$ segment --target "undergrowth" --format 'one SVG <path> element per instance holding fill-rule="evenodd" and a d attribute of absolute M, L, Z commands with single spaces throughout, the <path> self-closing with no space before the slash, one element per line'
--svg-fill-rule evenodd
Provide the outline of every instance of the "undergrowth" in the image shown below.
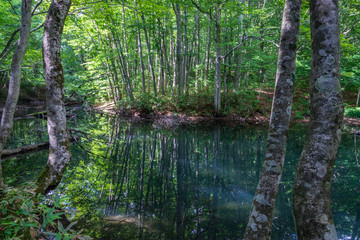
<path fill-rule="evenodd" d="M 77 222 L 70 223 L 65 216 L 65 212 L 59 209 L 60 203 L 60 199 L 57 194 L 55 198 L 46 204 L 45 197 L 40 194 L 36 195 L 35 190 L 35 184 L 31 182 L 16 188 L 8 187 L 0 192 L 1 196 L 0 209 L 0 239 L 8 240 L 27 239 L 45 239 L 66 240 L 75 239 L 80 240 L 91 239 L 87 237 L 80 235 L 81 231 L 74 230 L 74 226 Z"/>
<path fill-rule="evenodd" d="M 360 118 L 360 107 L 346 107 L 344 112 L 344 116 L 346 117 L 353 118 Z"/>
<path fill-rule="evenodd" d="M 183 113 L 190 116 L 198 116 L 209 117 L 214 115 L 214 95 L 204 91 L 195 94 L 185 95 L 179 97 L 165 96 L 160 95 L 156 97 L 152 94 L 145 94 L 136 96 L 134 101 L 130 101 L 129 99 L 125 98 L 118 102 L 118 107 L 121 109 L 131 109 L 146 114 L 170 112 L 172 113 L 179 114 Z M 223 111 L 222 115 L 233 115 L 231 114 L 239 115 L 246 117 L 250 116 L 256 112 L 261 110 L 257 96 L 257 92 L 249 90 L 250 91 L 242 91 L 235 93 L 227 93 L 227 95 L 222 94 L 221 102 Z"/>

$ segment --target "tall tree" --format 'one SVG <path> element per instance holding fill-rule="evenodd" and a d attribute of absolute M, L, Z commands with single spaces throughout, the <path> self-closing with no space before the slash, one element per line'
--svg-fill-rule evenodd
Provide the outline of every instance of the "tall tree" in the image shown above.
<path fill-rule="evenodd" d="M 68 133 L 66 125 L 66 110 L 64 104 L 64 77 L 63 68 L 60 55 L 61 43 L 61 39 L 65 20 L 71 5 L 71 0 L 53 0 L 49 8 L 44 27 L 43 44 L 43 57 L 45 76 L 47 95 L 47 121 L 50 147 L 49 148 L 49 156 L 47 165 L 41 174 L 38 180 L 38 187 L 37 191 L 41 193 L 46 193 L 51 190 L 56 188 L 60 182 L 67 165 L 71 159 L 71 154 Z"/>
<path fill-rule="evenodd" d="M 13 125 L 13 121 L 15 109 L 18 101 L 20 89 L 20 81 L 21 67 L 26 51 L 29 39 L 31 22 L 32 9 L 32 0 L 23 0 L 21 8 L 21 19 L 20 34 L 16 49 L 13 56 L 11 64 L 11 68 L 9 84 L 8 94 L 5 105 L 2 115 L 0 129 L 0 159 L 5 144 L 7 140 L 10 135 Z M 0 162 L 0 187 L 5 187 L 2 175 L 2 168 Z"/>
<path fill-rule="evenodd" d="M 272 216 L 282 172 L 286 150 L 287 135 L 290 121 L 293 96 L 293 90 L 295 74 L 296 56 L 296 48 L 299 30 L 299 26 L 301 9 L 301 0 L 286 0 L 284 8 L 280 41 L 279 54 L 277 67 L 276 82 L 272 106 L 272 110 L 268 133 L 267 149 L 261 175 L 253 202 L 249 219 L 245 234 L 243 239 L 270 239 L 272 222 Z"/>
<path fill-rule="evenodd" d="M 214 99 L 215 111 L 215 115 L 218 116 L 221 114 L 221 58 L 220 54 L 221 34 L 221 28 L 220 24 L 221 20 L 221 9 L 222 8 L 217 5 L 215 7 L 214 22 L 215 20 L 215 95 Z"/>
<path fill-rule="evenodd" d="M 340 56 L 339 23 L 339 9 L 337 0 L 310 0 L 310 19 L 312 51 L 310 86 L 310 121 L 308 135 L 297 167 L 294 186 L 294 196 L 293 205 L 298 237 L 300 239 L 337 239 L 336 232 L 331 210 L 331 201 L 330 197 L 331 183 L 333 168 L 341 138 L 341 129 L 343 118 L 343 102 L 340 83 Z"/>
<path fill-rule="evenodd" d="M 182 96 L 183 92 L 184 82 L 184 78 L 182 68 L 183 70 L 182 63 L 183 65 L 182 45 L 182 29 L 181 14 L 180 5 L 178 4 L 173 4 L 173 8 L 176 18 L 176 27 L 177 31 L 176 46 L 176 55 L 175 53 L 176 58 L 176 62 L 174 70 L 175 72 L 175 81 L 177 85 L 178 92 L 178 96 Z"/>

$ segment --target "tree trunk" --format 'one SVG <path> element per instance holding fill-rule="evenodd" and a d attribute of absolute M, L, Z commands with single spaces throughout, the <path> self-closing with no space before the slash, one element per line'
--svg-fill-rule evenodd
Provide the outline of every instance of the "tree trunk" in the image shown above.
<path fill-rule="evenodd" d="M 152 58 L 151 49 L 150 41 L 148 36 L 146 28 L 146 24 L 144 15 L 141 15 L 142 20 L 143 24 L 143 28 L 145 36 L 145 38 L 148 50 L 148 61 L 151 74 L 153 85 L 154 92 L 155 98 L 157 95 L 156 82 L 154 70 Z"/>
<path fill-rule="evenodd" d="M 182 52 L 182 28 L 180 12 L 180 8 L 179 4 L 175 4 L 177 5 L 173 5 L 173 7 L 176 17 L 177 40 L 176 43 L 176 55 L 175 74 L 175 81 L 177 85 L 178 91 L 178 96 L 182 96 L 183 92 L 183 81 L 184 77 L 182 73 L 182 68 L 183 62 L 182 57 L 183 59 Z"/>
<path fill-rule="evenodd" d="M 64 25 L 67 14 L 71 5 L 71 0 L 53 0 L 49 8 L 44 27 L 43 44 L 43 56 L 47 96 L 47 121 L 50 147 L 49 148 L 49 156 L 46 168 L 41 174 L 38 180 L 38 187 L 37 192 L 46 194 L 51 190 L 56 188 L 60 182 L 67 165 L 71 159 L 71 154 L 68 133 L 66 125 L 66 110 L 64 104 L 64 90 L 63 92 L 64 80 L 63 69 L 60 55 L 61 43 L 61 39 Z"/>
<path fill-rule="evenodd" d="M 331 210 L 331 199 L 330 195 L 331 187 L 331 181 L 334 163 L 336 158 L 341 137 L 341 128 L 343 120 L 343 100 L 341 92 L 340 75 L 339 13 L 338 0 L 310 0 L 310 19 L 312 43 L 312 55 L 310 85 L 310 120 L 308 134 L 298 165 L 295 177 L 294 190 L 294 198 L 293 203 L 298 239 L 337 239 L 336 232 Z"/>
<path fill-rule="evenodd" d="M 215 116 L 220 116 L 221 112 L 221 71 L 220 50 L 220 40 L 221 36 L 220 15 L 220 10 L 218 6 L 216 6 L 215 9 L 215 50 L 216 54 L 215 61 L 215 97 L 214 101 L 215 109 Z"/>
<path fill-rule="evenodd" d="M 137 39 L 138 45 L 138 49 L 140 61 L 141 72 L 142 76 L 142 93 L 145 94 L 146 92 L 145 74 L 144 72 L 145 70 L 144 62 L 143 61 L 142 46 L 140 33 L 140 29 L 138 29 Z"/>
<path fill-rule="evenodd" d="M 244 237 L 244 239 L 270 239 L 271 233 L 272 219 L 273 211 L 281 178 L 286 150 L 287 135 L 291 116 L 291 111 L 295 73 L 296 57 L 296 47 L 299 30 L 299 26 L 301 6 L 301 0 L 288 0 L 285 2 L 282 26 L 278 62 L 277 66 L 276 83 L 272 107 L 272 112 L 269 127 L 267 149 L 260 179 L 256 191 L 250 214 L 248 223 Z"/>
<path fill-rule="evenodd" d="M 14 114 L 18 99 L 20 90 L 20 79 L 21 67 L 23 59 L 25 54 L 29 39 L 31 22 L 31 14 L 32 0 L 23 0 L 21 10 L 21 21 L 20 34 L 17 46 L 12 59 L 11 66 L 8 94 L 5 105 L 2 115 L 0 129 L 0 160 L 2 151 L 7 140 L 10 135 L 13 125 Z M 2 176 L 2 168 L 0 162 L 0 189 L 6 186 L 4 183 Z"/>

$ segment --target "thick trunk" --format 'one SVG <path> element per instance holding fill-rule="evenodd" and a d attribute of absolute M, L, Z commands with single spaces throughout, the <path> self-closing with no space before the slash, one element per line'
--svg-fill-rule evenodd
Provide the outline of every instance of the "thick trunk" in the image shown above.
<path fill-rule="evenodd" d="M 23 0 L 22 3 L 21 12 L 22 16 L 21 21 L 20 34 L 17 46 L 12 59 L 8 94 L 5 105 L 2 115 L 0 129 L 0 160 L 1 158 L 1 154 L 5 144 L 12 130 L 14 114 L 18 99 L 20 90 L 20 79 L 21 67 L 23 59 L 25 54 L 29 39 L 31 22 L 31 14 L 32 0 Z M 2 168 L 0 163 L 0 188 L 5 186 L 2 176 Z"/>
<path fill-rule="evenodd" d="M 41 174 L 38 180 L 38 187 L 37 191 L 41 193 L 46 193 L 53 189 L 55 189 L 60 182 L 67 165 L 71 159 L 71 154 L 68 133 L 66 125 L 66 110 L 64 104 L 64 92 L 63 88 L 64 82 L 64 77 L 60 54 L 61 44 L 61 39 L 65 20 L 71 4 L 71 0 L 53 0 L 49 8 L 45 22 L 43 40 L 43 56 L 45 77 L 47 92 L 47 117 L 49 140 L 50 145 L 49 150 L 49 156 L 46 168 Z"/>
<path fill-rule="evenodd" d="M 341 92 L 340 79 L 340 54 L 339 31 L 339 9 L 337 0 L 310 0 L 310 18 L 312 45 L 312 56 L 310 84 L 310 121 L 307 139 L 304 146 L 298 165 L 295 177 L 294 190 L 294 198 L 293 203 L 298 239 L 337 239 L 336 232 L 331 210 L 331 199 L 330 195 L 331 187 L 331 181 L 334 163 L 336 158 L 341 137 L 341 129 L 343 118 L 343 100 Z"/>
<path fill-rule="evenodd" d="M 301 6 L 301 0 L 287 0 L 285 3 L 282 26 L 278 62 L 277 66 L 276 83 L 274 94 L 271 117 L 269 127 L 267 149 L 260 179 L 258 184 L 245 234 L 243 239 L 270 239 L 272 222 L 272 216 L 282 172 L 286 150 L 286 144 L 291 114 L 291 110 L 293 95 L 293 90 L 295 74 L 296 52 L 296 47 L 299 29 L 300 14 Z"/>

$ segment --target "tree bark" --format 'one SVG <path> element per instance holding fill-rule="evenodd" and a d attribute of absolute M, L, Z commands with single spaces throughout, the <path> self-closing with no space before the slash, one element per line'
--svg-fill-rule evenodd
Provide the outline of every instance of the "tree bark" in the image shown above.
<path fill-rule="evenodd" d="M 220 18 L 220 8 L 217 6 L 215 6 L 215 54 L 216 52 L 215 61 L 215 96 L 214 100 L 215 110 L 215 116 L 220 116 L 221 114 L 221 71 L 220 50 L 221 33 Z"/>
<path fill-rule="evenodd" d="M 312 45 L 312 55 L 310 85 L 310 121 L 307 139 L 304 146 L 297 168 L 295 177 L 293 205 L 297 231 L 298 239 L 337 239 L 336 231 L 331 210 L 331 199 L 330 194 L 333 169 L 341 138 L 341 128 L 343 120 L 343 100 L 341 92 L 340 75 L 339 10 L 337 0 L 310 0 L 310 18 Z"/>
<path fill-rule="evenodd" d="M 66 125 L 66 110 L 64 104 L 64 93 L 63 89 L 64 83 L 64 77 L 60 54 L 61 44 L 61 39 L 65 20 L 71 5 L 71 0 L 52 0 L 45 22 L 43 40 L 43 56 L 47 96 L 47 117 L 49 140 L 49 156 L 47 165 L 41 174 L 38 180 L 38 187 L 37 192 L 45 194 L 51 190 L 56 188 L 60 182 L 67 165 L 71 159 L 71 154 L 68 133 Z"/>
<path fill-rule="evenodd" d="M 272 222 L 272 216 L 282 172 L 286 150 L 287 135 L 291 116 L 291 111 L 293 96 L 293 89 L 295 77 L 296 53 L 296 48 L 299 30 L 300 15 L 301 9 L 301 0 L 286 0 L 284 9 L 280 42 L 279 54 L 277 67 L 276 82 L 272 107 L 272 112 L 269 126 L 267 148 L 261 175 L 256 191 L 251 210 L 248 223 L 244 237 L 244 239 L 270 239 Z"/>
<path fill-rule="evenodd" d="M 138 29 L 137 34 L 138 51 L 140 60 L 141 73 L 142 77 L 142 93 L 145 94 L 146 92 L 145 74 L 145 68 L 143 60 L 142 45 L 141 40 L 140 29 Z"/>
<path fill-rule="evenodd" d="M 5 105 L 2 115 L 0 129 L 0 160 L 2 151 L 7 140 L 10 135 L 13 126 L 13 122 L 14 114 L 15 110 L 19 96 L 20 88 L 20 79 L 21 67 L 23 60 L 27 47 L 29 39 L 31 22 L 31 14 L 32 0 L 22 0 L 21 15 L 22 13 L 21 21 L 20 34 L 17 46 L 12 59 L 11 66 L 8 94 Z M 0 189 L 6 186 L 3 180 L 2 173 L 2 168 L 0 163 Z"/>
<path fill-rule="evenodd" d="M 141 15 L 141 17 L 143 24 L 143 28 L 145 36 L 145 38 L 148 50 L 148 61 L 151 74 L 151 76 L 153 84 L 153 88 L 155 97 L 157 96 L 156 82 L 154 70 L 152 58 L 151 47 L 149 38 L 147 32 L 146 28 L 146 24 L 144 15 Z"/>
<path fill-rule="evenodd" d="M 177 40 L 176 43 L 176 62 L 174 72 L 175 70 L 175 81 L 177 85 L 178 92 L 178 96 L 182 96 L 183 94 L 184 77 L 182 73 L 183 73 L 182 68 L 183 63 L 182 48 L 182 28 L 180 12 L 180 4 L 175 4 L 177 5 L 173 5 L 173 7 L 176 17 Z"/>

